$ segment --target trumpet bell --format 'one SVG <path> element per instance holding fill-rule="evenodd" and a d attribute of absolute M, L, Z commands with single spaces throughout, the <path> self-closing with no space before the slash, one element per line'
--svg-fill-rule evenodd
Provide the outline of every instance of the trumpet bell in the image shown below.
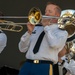
<path fill-rule="evenodd" d="M 39 8 L 34 7 L 29 11 L 28 18 L 29 22 L 34 25 L 38 24 L 40 21 L 42 17 L 42 16 L 41 12 Z"/>
<path fill-rule="evenodd" d="M 68 33 L 70 38 L 75 32 L 75 10 L 67 9 L 69 10 L 63 10 L 61 13 L 61 18 L 58 19 L 58 23 L 60 24 L 57 26 L 61 29 L 66 30 Z"/>

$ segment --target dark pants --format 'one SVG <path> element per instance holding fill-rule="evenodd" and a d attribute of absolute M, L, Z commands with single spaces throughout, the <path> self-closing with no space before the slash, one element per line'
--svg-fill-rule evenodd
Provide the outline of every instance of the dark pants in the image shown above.
<path fill-rule="evenodd" d="M 59 71 L 58 64 L 59 63 L 53 65 L 53 71 L 54 75 L 59 75 Z"/>
<path fill-rule="evenodd" d="M 37 63 L 25 62 L 19 72 L 19 75 L 53 75 L 53 71 L 52 68 L 53 70 L 53 65 L 48 63 L 47 64 L 45 63 Z"/>

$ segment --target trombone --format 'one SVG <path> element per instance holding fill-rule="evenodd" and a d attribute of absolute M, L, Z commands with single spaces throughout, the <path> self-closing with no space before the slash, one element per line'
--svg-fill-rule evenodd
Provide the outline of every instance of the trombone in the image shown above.
<path fill-rule="evenodd" d="M 39 24 L 39 22 L 40 22 L 42 18 L 58 18 L 60 17 L 49 16 L 51 17 L 47 16 L 42 16 L 40 9 L 39 9 L 35 7 L 33 7 L 29 12 L 28 16 L 0 16 L 0 19 L 10 18 L 14 19 L 12 18 L 17 18 L 15 19 L 19 18 L 17 19 L 23 18 L 27 18 L 28 19 L 30 23 L 34 25 Z M 25 25 L 29 23 L 15 23 L 11 21 L 1 20 L 0 21 L 0 29 L 3 30 L 11 31 L 15 32 L 19 32 L 23 30 L 23 26 L 21 25 Z"/>
<path fill-rule="evenodd" d="M 64 29 L 68 31 L 69 35 L 72 35 L 75 31 L 75 22 L 74 24 L 75 20 L 75 13 L 70 14 L 71 10 L 69 13 L 65 11 L 65 13 L 60 17 L 52 16 L 48 16 L 42 15 L 42 14 L 39 8 L 34 7 L 30 9 L 28 16 L 0 16 L 0 18 L 27 18 L 31 24 L 35 25 L 40 23 L 40 22 L 42 18 L 47 19 L 45 18 L 49 19 L 52 18 L 50 19 L 55 18 L 59 19 L 58 20 L 58 24 L 60 24 L 58 26 L 59 28 L 64 30 Z M 8 21 L 6 22 L 1 22 L 0 25 L 2 25 L 6 24 L 8 27 L 8 25 L 11 26 L 12 24 L 12 28 L 6 29 L 6 26 L 5 29 L 1 27 L 0 29 L 5 30 L 16 31 L 16 30 L 14 29 L 17 27 L 22 28 L 19 30 L 17 30 L 17 32 L 19 32 L 24 28 L 20 25 L 24 25 L 28 23 L 16 23 Z M 74 10 L 74 12 L 75 12 L 75 11 Z M 54 23 L 53 22 L 53 24 L 54 24 Z"/>
<path fill-rule="evenodd" d="M 23 26 L 17 24 L 11 21 L 1 20 L 0 21 L 0 29 L 3 30 L 11 31 L 15 32 L 19 32 L 23 30 Z"/>

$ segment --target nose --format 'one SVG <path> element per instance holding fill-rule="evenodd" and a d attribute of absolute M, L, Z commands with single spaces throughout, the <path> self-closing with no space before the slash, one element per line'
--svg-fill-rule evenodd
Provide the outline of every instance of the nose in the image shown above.
<path fill-rule="evenodd" d="M 49 12 L 45 12 L 46 17 L 47 16 L 50 16 Z"/>

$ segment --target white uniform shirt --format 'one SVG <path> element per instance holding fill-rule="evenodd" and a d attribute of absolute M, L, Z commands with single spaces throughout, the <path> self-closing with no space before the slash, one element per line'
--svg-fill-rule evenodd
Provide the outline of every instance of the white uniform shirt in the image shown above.
<path fill-rule="evenodd" d="M 26 52 L 27 50 L 26 57 L 27 59 L 31 59 L 34 60 L 34 59 L 52 61 L 55 63 L 58 61 L 58 55 L 59 51 L 61 51 L 64 46 L 67 39 L 68 35 L 67 31 L 63 30 L 60 30 L 58 27 L 58 25 L 51 25 L 49 26 L 44 26 L 46 27 L 40 26 L 35 26 L 35 27 L 32 34 L 31 35 L 27 32 L 22 36 L 20 41 L 19 44 L 19 50 L 22 52 Z M 45 34 L 43 39 L 41 43 L 41 45 L 39 49 L 39 52 L 35 54 L 33 52 L 34 47 L 39 36 L 42 32 L 44 29 Z"/>
<path fill-rule="evenodd" d="M 6 46 L 7 42 L 7 37 L 5 33 L 1 32 L 0 35 L 0 54 Z M 0 31 L 1 31 L 1 30 L 0 29 Z"/>

